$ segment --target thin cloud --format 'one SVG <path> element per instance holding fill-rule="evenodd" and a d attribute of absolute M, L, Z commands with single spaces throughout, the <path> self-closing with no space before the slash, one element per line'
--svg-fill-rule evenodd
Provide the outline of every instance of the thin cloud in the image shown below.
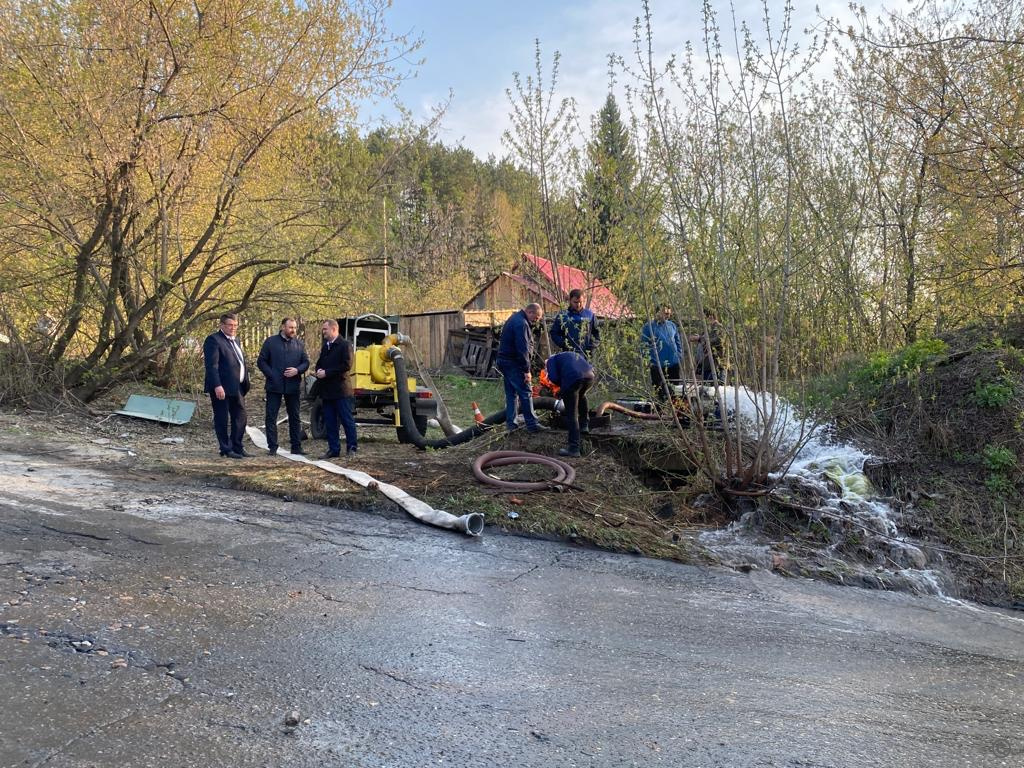
<path fill-rule="evenodd" d="M 483 16 L 492 18 L 486 32 L 459 26 L 458 12 L 432 14 L 423 32 L 426 63 L 417 77 L 406 84 L 401 95 L 416 119 L 427 121 L 439 105 L 448 101 L 450 89 L 453 96 L 439 129 L 439 138 L 448 145 L 463 145 L 483 159 L 490 154 L 501 157 L 508 153 L 500 138 L 508 126 L 510 108 L 505 91 L 513 86 L 513 71 L 525 77 L 534 73 L 533 40 L 540 39 L 545 86 L 549 82 L 553 52 L 562 54 L 556 98 L 571 97 L 575 100 L 581 129 L 589 137 L 590 120 L 604 102 L 609 88 L 608 55 L 618 55 L 635 68 L 635 23 L 643 8 L 639 0 L 587 0 L 574 2 L 536 4 L 529 12 L 507 17 L 507 8 L 480 3 L 473 6 L 472 25 L 481 24 Z M 672 56 L 683 56 L 688 40 L 698 52 L 703 48 L 703 23 L 699 4 L 662 0 L 651 0 L 656 65 L 661 66 Z M 758 0 L 736 3 L 737 22 L 746 22 L 756 37 L 761 37 L 763 8 Z M 726 59 L 735 60 L 732 12 L 729 5 L 721 1 L 716 3 Z M 817 25 L 819 13 L 811 2 L 794 9 L 794 38 L 803 38 L 803 29 Z M 824 0 L 820 14 L 849 17 L 846 0 Z M 626 76 L 616 74 L 615 92 L 623 107 Z M 781 20 L 773 10 L 772 23 L 776 29 Z"/>

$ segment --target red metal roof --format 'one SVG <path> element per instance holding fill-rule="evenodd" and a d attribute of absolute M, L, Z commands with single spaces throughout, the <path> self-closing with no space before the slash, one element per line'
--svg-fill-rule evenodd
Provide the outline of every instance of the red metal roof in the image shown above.
<path fill-rule="evenodd" d="M 526 262 L 534 267 L 550 284 L 553 290 L 560 286 L 564 304 L 570 291 L 577 288 L 583 291 L 587 301 L 586 305 L 598 316 L 609 318 L 632 317 L 633 314 L 626 303 L 621 300 L 597 278 L 580 269 L 565 265 L 558 265 L 558 281 L 555 280 L 553 264 L 550 260 L 526 252 L 521 255 Z"/>

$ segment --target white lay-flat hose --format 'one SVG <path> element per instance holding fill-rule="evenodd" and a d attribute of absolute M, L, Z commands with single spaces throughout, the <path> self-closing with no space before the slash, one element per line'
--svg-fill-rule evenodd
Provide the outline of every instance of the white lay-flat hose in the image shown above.
<path fill-rule="evenodd" d="M 439 527 L 458 531 L 473 536 L 481 536 L 484 526 L 484 516 L 481 512 L 457 516 L 443 510 L 436 509 L 407 493 L 399 487 L 378 481 L 367 473 L 346 468 L 326 460 L 312 460 L 303 455 L 296 455 L 279 448 L 278 456 L 297 462 L 316 466 L 331 473 L 343 476 L 364 487 L 379 491 L 403 508 L 413 517 L 425 523 Z M 264 433 L 260 430 L 253 427 L 247 427 L 247 433 L 254 444 L 265 451 L 268 447 Z"/>

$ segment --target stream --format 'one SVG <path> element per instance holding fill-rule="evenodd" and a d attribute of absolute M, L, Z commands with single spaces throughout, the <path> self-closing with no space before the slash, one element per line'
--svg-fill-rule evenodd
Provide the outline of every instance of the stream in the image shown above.
<path fill-rule="evenodd" d="M 954 591 L 952 579 L 942 566 L 941 558 L 901 533 L 898 517 L 887 499 L 880 495 L 863 470 L 874 457 L 855 446 L 837 439 L 830 425 L 812 423 L 800 415 L 790 402 L 778 396 L 772 401 L 770 395 L 759 395 L 744 387 L 720 387 L 721 401 L 752 438 L 761 433 L 764 424 L 771 424 L 772 439 L 782 457 L 791 456 L 788 466 L 769 476 L 777 485 L 773 494 L 807 517 L 820 543 L 814 548 L 801 543 L 796 572 L 844 584 L 946 596 Z M 789 570 L 790 561 L 796 559 L 793 546 L 781 544 L 766 532 L 765 510 L 752 504 L 735 523 L 723 529 L 702 534 L 698 542 L 716 559 L 732 567 Z"/>

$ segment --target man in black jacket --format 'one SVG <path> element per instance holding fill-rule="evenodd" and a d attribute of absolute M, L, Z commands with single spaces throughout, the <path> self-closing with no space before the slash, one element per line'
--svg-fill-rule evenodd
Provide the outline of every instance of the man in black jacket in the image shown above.
<path fill-rule="evenodd" d="M 283 318 L 279 334 L 269 337 L 263 344 L 256 364 L 266 378 L 266 432 L 269 455 L 276 455 L 278 448 L 277 419 L 282 399 L 285 403 L 288 421 L 291 454 L 301 454 L 300 392 L 302 375 L 309 367 L 309 359 L 303 342 L 296 338 L 297 322 L 291 318 Z"/>
<path fill-rule="evenodd" d="M 315 374 L 318 380 L 317 390 L 323 404 L 323 411 L 328 450 L 322 458 L 336 458 L 340 456 L 339 419 L 344 428 L 346 439 L 346 454 L 357 452 L 357 438 L 353 407 L 353 391 L 350 373 L 353 366 L 353 348 L 348 341 L 339 337 L 339 327 L 336 320 L 331 319 L 324 322 L 322 328 L 323 342 L 316 366 Z"/>
<path fill-rule="evenodd" d="M 511 316 L 504 324 L 500 335 L 496 366 L 503 378 L 506 403 L 506 427 L 510 432 L 516 429 L 516 406 L 517 400 L 528 432 L 537 433 L 549 429 L 539 423 L 532 405 L 532 375 L 531 368 L 534 349 L 533 326 L 537 324 L 543 316 L 543 309 L 539 303 L 531 303 Z"/>
<path fill-rule="evenodd" d="M 250 387 L 249 373 L 241 347 L 236 337 L 239 322 L 235 313 L 226 313 L 220 317 L 220 329 L 207 337 L 204 343 L 204 356 L 205 372 L 204 391 L 210 394 L 215 428 L 221 456 L 238 459 L 248 456 L 242 445 L 247 419 L 244 398 Z"/>

